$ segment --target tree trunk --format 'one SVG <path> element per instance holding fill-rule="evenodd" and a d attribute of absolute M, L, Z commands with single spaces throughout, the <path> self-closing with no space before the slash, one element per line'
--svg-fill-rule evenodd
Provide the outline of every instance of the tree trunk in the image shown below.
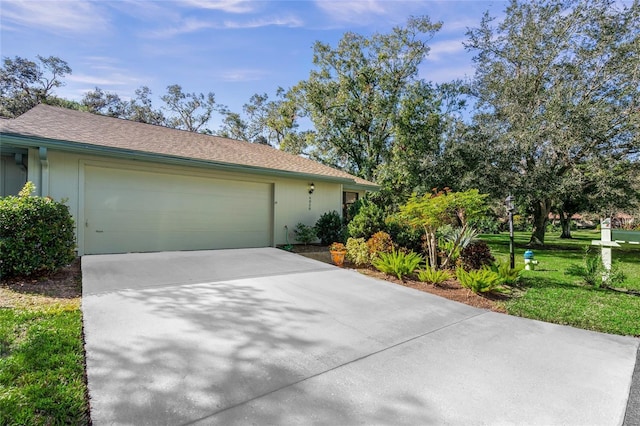
<path fill-rule="evenodd" d="M 544 245 L 544 241 L 548 216 L 551 210 L 551 199 L 544 199 L 533 202 L 533 208 L 534 212 L 533 219 L 533 228 L 529 246 Z"/>
<path fill-rule="evenodd" d="M 435 234 L 435 230 L 425 228 L 425 244 L 430 266 L 433 270 L 438 269 L 437 254 L 437 239 Z"/>
<path fill-rule="evenodd" d="M 559 216 L 562 228 L 562 232 L 560 238 L 565 239 L 572 239 L 571 230 L 571 218 L 572 214 L 566 212 L 559 208 Z"/>

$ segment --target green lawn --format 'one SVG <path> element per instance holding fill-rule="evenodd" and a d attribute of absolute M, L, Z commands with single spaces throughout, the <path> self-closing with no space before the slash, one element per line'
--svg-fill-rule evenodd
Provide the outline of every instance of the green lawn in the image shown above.
<path fill-rule="evenodd" d="M 66 424 L 81 425 L 89 423 L 84 374 L 84 358 L 82 334 L 82 317 L 79 297 L 63 298 L 17 292 L 4 287 L 0 289 L 0 425 L 59 425 Z"/>
<path fill-rule="evenodd" d="M 513 315 L 603 332 L 625 335 L 640 336 L 640 297 L 587 286 L 579 278 L 565 273 L 571 265 L 582 264 L 585 246 L 591 245 L 591 241 L 600 239 L 600 231 L 573 231 L 573 240 L 565 240 L 558 238 L 557 233 L 547 233 L 544 248 L 533 248 L 535 259 L 540 262 L 535 271 L 523 271 L 523 279 L 519 290 L 505 304 L 508 313 Z M 627 279 L 621 287 L 629 289 L 640 290 L 640 246 L 625 245 L 621 248 L 613 248 L 613 261 L 619 260 Z M 482 235 L 481 238 L 489 244 L 495 257 L 502 261 L 509 261 L 509 238 L 507 233 L 496 235 Z M 526 233 L 515 233 L 516 265 L 524 265 L 523 256 L 530 234 Z"/>

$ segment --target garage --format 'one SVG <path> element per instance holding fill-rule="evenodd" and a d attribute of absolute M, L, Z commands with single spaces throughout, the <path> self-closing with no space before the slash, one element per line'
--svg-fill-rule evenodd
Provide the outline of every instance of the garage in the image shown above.
<path fill-rule="evenodd" d="M 221 179 L 204 176 L 186 174 L 182 171 L 171 172 L 94 166 L 84 165 L 84 254 L 93 254 L 234 248 L 264 247 L 272 245 L 273 191 L 271 183 Z"/>
<path fill-rule="evenodd" d="M 85 112 L 39 104 L 19 117 L 0 121 L 2 169 L 6 172 L 0 183 L 3 193 L 15 192 L 28 180 L 36 186 L 35 194 L 66 203 L 76 222 L 77 255 L 141 252 L 175 251 L 265 247 L 296 243 L 295 227 L 299 222 L 312 227 L 324 213 L 342 210 L 344 206 L 378 188 L 376 184 L 304 157 L 285 152 L 271 146 L 114 118 Z M 10 183 L 8 177 L 15 177 L 15 185 Z"/>

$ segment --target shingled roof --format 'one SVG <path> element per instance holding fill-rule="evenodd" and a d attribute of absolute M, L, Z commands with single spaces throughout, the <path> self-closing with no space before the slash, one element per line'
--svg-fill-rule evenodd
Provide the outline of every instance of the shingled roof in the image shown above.
<path fill-rule="evenodd" d="M 36 138 L 43 142 L 63 142 L 66 148 L 81 151 L 92 147 L 107 148 L 112 151 L 135 152 L 156 155 L 160 158 L 171 158 L 193 160 L 220 165 L 238 165 L 254 171 L 262 170 L 316 176 L 320 178 L 352 181 L 355 185 L 373 189 L 378 188 L 375 184 L 347 173 L 299 156 L 293 155 L 268 146 L 214 136 L 174 129 L 40 104 L 15 119 L 0 120 L 0 133 L 23 138 Z"/>

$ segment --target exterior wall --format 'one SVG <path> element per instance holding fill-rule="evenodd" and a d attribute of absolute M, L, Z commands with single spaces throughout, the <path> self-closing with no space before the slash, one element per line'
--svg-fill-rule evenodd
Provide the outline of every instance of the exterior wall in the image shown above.
<path fill-rule="evenodd" d="M 38 150 L 29 150 L 29 179 L 35 183 L 41 196 L 49 196 L 58 201 L 63 200 L 68 205 L 77 225 L 84 222 L 84 170 L 85 164 L 91 165 L 129 168 L 159 172 L 177 173 L 189 175 L 256 182 L 271 183 L 274 189 L 273 230 L 273 240 L 275 244 L 285 244 L 287 240 L 285 232 L 285 225 L 289 232 L 289 243 L 295 243 L 293 230 L 299 222 L 312 226 L 323 213 L 335 210 L 341 213 L 342 207 L 342 184 L 336 183 L 296 179 L 221 171 L 213 169 L 198 167 L 177 166 L 88 155 L 49 150 L 46 155 L 47 160 L 44 168 Z M 83 254 L 82 250 L 84 233 L 82 227 L 76 232 L 79 249 L 79 255 Z M 313 194 L 308 194 L 309 186 L 313 182 L 316 188 Z M 49 170 L 42 173 L 45 166 Z"/>

